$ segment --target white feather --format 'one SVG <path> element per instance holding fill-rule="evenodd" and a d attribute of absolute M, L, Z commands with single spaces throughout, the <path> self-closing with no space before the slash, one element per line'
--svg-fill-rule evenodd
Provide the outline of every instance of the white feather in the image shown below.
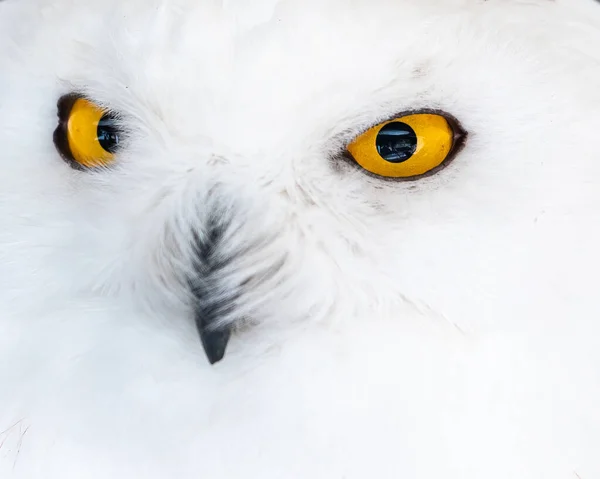
<path fill-rule="evenodd" d="M 397 0 L 126 1 L 3 0 L 0 9 L 0 478 L 436 478 L 587 479 L 600 477 L 600 304 L 598 296 L 600 261 L 600 88 L 600 5 L 590 0 Z M 456 117 L 470 134 L 464 149 L 446 169 L 417 182 L 386 182 L 345 166 L 338 153 L 364 129 L 399 112 L 424 108 L 442 110 Z M 197 336 L 186 290 L 186 275 L 192 267 L 192 236 L 206 234 L 205 221 L 216 212 L 228 225 L 223 247 L 236 261 L 216 274 L 226 289 L 250 281 L 228 322 L 245 317 L 222 362 L 209 367 Z M 58 98 L 79 89 L 120 114 L 129 134 L 115 169 L 93 173 L 70 170 L 52 144 Z"/>

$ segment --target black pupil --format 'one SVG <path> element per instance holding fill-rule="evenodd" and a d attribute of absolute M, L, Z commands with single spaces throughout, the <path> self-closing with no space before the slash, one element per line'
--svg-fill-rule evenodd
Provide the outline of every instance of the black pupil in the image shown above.
<path fill-rule="evenodd" d="M 98 140 L 103 149 L 110 153 L 115 153 L 118 147 L 119 141 L 119 134 L 115 119 L 110 113 L 106 113 L 99 121 L 97 129 L 97 134 Z"/>
<path fill-rule="evenodd" d="M 401 163 L 408 160 L 415 153 L 417 146 L 417 137 L 413 129 L 407 124 L 400 122 L 393 122 L 384 126 L 380 131 L 376 140 L 376 144 L 378 152 L 383 159 L 392 163 Z"/>

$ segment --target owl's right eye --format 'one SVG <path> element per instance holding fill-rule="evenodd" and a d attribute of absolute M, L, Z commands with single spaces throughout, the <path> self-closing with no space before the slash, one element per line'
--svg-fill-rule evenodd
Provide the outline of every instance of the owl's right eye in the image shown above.
<path fill-rule="evenodd" d="M 121 134 L 115 115 L 85 98 L 72 95 L 68 95 L 59 101 L 58 106 L 59 125 L 54 133 L 54 142 L 61 156 L 73 167 L 79 169 L 90 169 L 110 166 L 115 160 L 115 154 L 118 150 Z"/>
<path fill-rule="evenodd" d="M 417 112 L 396 117 L 369 129 L 349 144 L 347 150 L 358 165 L 368 172 L 381 177 L 399 179 L 417 179 L 427 174 L 431 174 L 446 165 L 463 143 L 466 133 L 455 121 L 446 115 L 438 113 L 421 113 Z"/>

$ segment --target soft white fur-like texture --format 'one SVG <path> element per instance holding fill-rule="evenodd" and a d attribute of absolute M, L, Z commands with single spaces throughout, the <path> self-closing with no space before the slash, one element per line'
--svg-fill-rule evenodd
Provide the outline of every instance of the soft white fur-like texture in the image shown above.
<path fill-rule="evenodd" d="M 87 478 L 592 479 L 600 477 L 600 90 L 600 5 L 591 0 L 100 0 L 3 0 L 0 11 L 0 478 Z M 392 182 L 371 178 L 339 157 L 346 144 L 364 129 L 399 112 L 425 108 L 442 110 L 456 116 L 470 135 L 464 149 L 444 171 L 416 182 Z M 235 259 L 231 271 L 222 272 L 223 285 L 249 281 L 233 315 L 252 319 L 233 336 L 224 360 L 210 367 L 200 345 L 186 294 L 192 236 L 216 210 L 232 225 L 224 246 Z M 78 90 L 118 112 L 129 133 L 115 169 L 92 173 L 71 170 L 52 145 L 58 98 Z"/>

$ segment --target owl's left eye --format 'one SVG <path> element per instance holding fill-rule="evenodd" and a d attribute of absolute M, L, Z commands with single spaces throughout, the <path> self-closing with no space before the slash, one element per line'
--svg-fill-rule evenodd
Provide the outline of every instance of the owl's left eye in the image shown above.
<path fill-rule="evenodd" d="M 54 134 L 54 142 L 61 156 L 72 166 L 78 169 L 87 169 L 110 166 L 115 160 L 115 155 L 119 146 L 121 134 L 116 117 L 113 113 L 102 108 L 86 98 L 69 95 L 60 99 L 58 106 L 59 124 Z"/>
<path fill-rule="evenodd" d="M 413 179 L 435 171 L 447 163 L 464 138 L 465 132 L 458 126 L 457 122 L 441 114 L 418 113 L 398 117 L 373 127 L 361 135 L 348 145 L 347 150 L 352 157 L 362 168 L 375 175 L 387 178 L 394 178 Z"/>

